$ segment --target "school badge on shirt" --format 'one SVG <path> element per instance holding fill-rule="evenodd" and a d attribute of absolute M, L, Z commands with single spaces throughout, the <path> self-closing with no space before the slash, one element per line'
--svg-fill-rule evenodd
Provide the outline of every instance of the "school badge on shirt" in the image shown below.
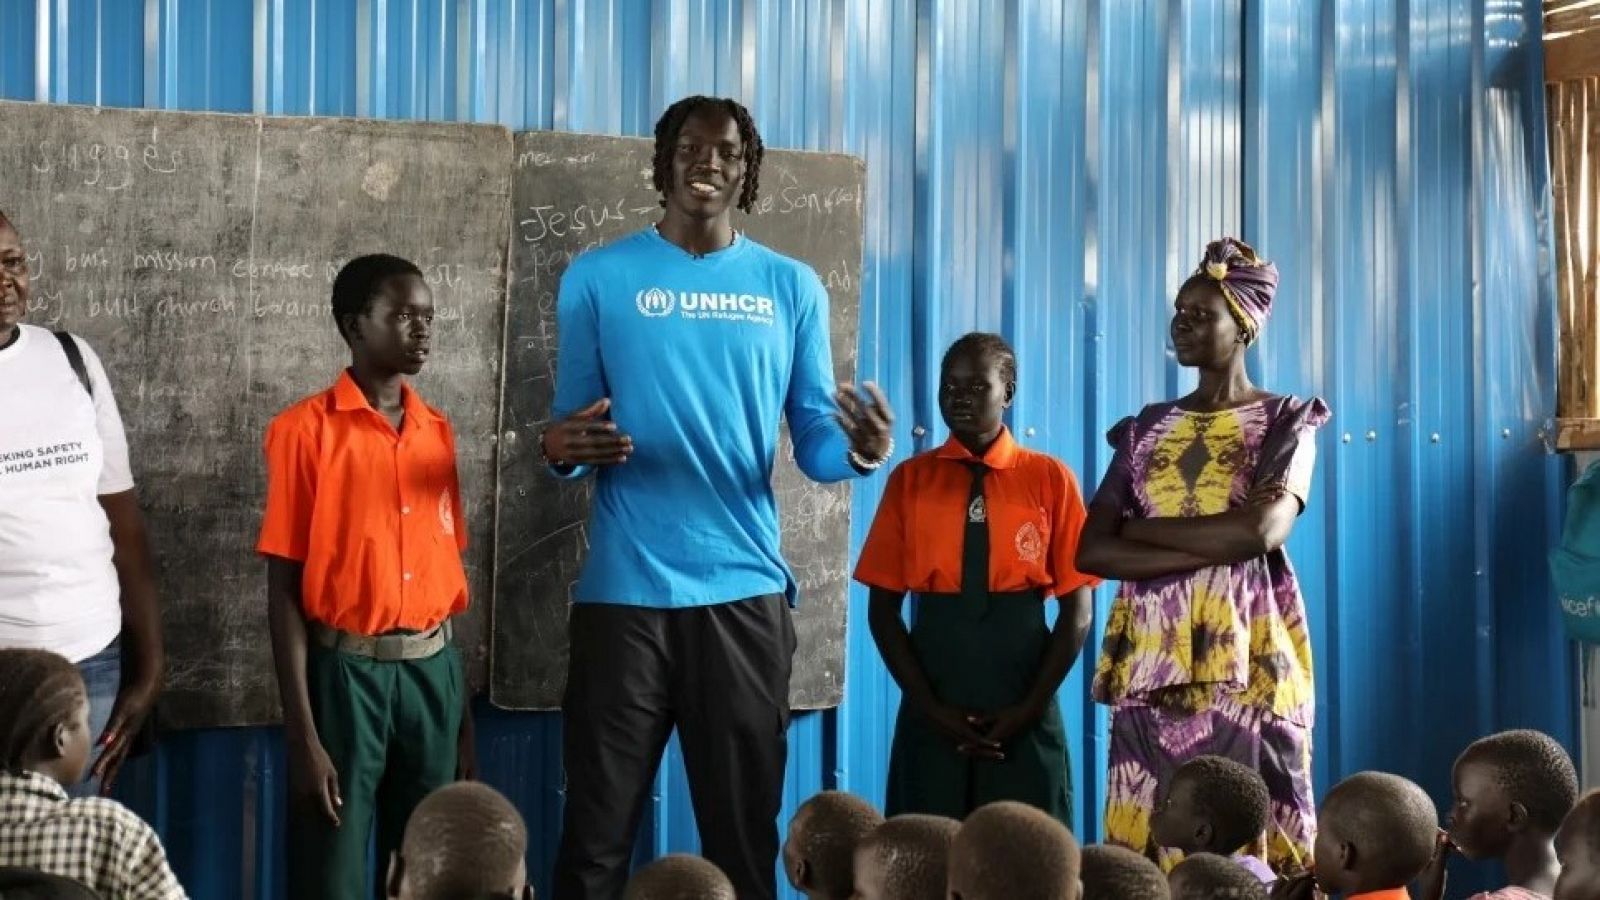
<path fill-rule="evenodd" d="M 452 537 L 455 533 L 453 513 L 449 490 L 441 491 L 438 506 L 438 515 L 443 533 Z"/>
<path fill-rule="evenodd" d="M 1025 522 L 1016 533 L 1014 540 L 1015 547 L 1020 559 L 1027 562 L 1038 562 L 1043 558 L 1044 544 L 1042 534 L 1037 526 L 1032 522 Z"/>
<path fill-rule="evenodd" d="M 979 523 L 986 522 L 986 506 L 984 497 L 980 496 L 973 499 L 967 510 L 969 523 Z"/>

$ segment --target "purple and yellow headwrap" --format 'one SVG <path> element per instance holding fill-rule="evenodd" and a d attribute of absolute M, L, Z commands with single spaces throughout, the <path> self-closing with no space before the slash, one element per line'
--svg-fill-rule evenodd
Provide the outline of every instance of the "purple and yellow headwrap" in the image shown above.
<path fill-rule="evenodd" d="M 1208 244 L 1196 274 L 1206 276 L 1217 283 L 1232 314 L 1249 343 L 1253 343 L 1269 317 L 1279 278 L 1275 264 L 1260 259 L 1250 246 L 1234 238 L 1224 237 Z"/>

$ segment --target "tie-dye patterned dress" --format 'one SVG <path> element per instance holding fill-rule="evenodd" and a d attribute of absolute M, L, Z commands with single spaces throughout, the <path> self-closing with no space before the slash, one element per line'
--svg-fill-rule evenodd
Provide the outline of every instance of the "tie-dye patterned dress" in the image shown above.
<path fill-rule="evenodd" d="M 1093 698 L 1112 707 L 1106 840 L 1157 857 L 1148 822 L 1165 782 L 1185 761 L 1204 754 L 1224 756 L 1258 769 L 1269 787 L 1268 861 L 1278 872 L 1298 871 L 1309 858 L 1316 824 L 1309 765 L 1314 702 L 1311 650 L 1301 589 L 1282 548 L 1248 561 L 1122 584 L 1112 607 L 1093 685 Z M 1305 503 L 1315 458 L 1315 432 L 1330 416 L 1322 401 L 1274 397 L 1230 410 L 1211 413 L 1188 412 L 1171 403 L 1155 404 L 1115 427 L 1109 437 L 1116 452 L 1093 503 L 1116 505 L 1124 518 L 1205 516 L 1240 507 L 1254 486 L 1277 482 Z M 1164 854 L 1168 866 L 1178 857 Z"/>

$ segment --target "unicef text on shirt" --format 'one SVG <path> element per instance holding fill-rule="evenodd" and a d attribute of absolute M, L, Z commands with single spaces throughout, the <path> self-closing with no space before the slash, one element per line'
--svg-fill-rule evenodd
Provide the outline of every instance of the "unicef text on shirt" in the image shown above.
<path fill-rule="evenodd" d="M 1560 601 L 1564 613 L 1570 616 L 1581 618 L 1589 618 L 1600 614 L 1600 596 L 1576 597 L 1561 596 Z"/>

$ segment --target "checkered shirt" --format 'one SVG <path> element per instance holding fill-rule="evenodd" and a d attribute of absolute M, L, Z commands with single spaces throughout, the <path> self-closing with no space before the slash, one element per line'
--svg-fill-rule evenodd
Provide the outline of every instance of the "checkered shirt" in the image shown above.
<path fill-rule="evenodd" d="M 16 774 L 0 771 L 0 866 L 20 866 L 66 877 L 91 887 L 108 900 L 188 900 L 170 867 L 154 829 L 120 803 L 107 799 L 71 799 L 54 779 L 32 772 Z"/>

